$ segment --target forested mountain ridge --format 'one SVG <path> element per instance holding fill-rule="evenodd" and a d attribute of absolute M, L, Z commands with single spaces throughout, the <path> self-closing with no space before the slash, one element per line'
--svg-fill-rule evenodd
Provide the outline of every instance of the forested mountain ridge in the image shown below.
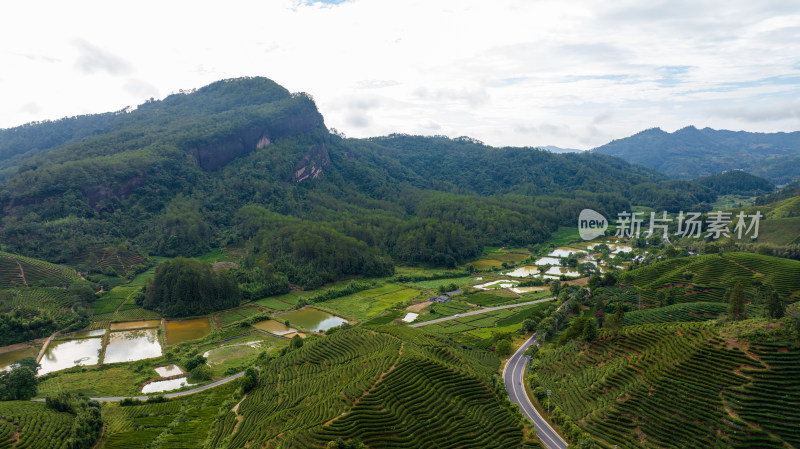
<path fill-rule="evenodd" d="M 620 157 L 630 162 L 643 165 L 657 170 L 673 178 L 690 179 L 740 169 L 768 179 L 777 184 L 784 184 L 798 178 L 796 167 L 800 166 L 800 132 L 784 133 L 756 133 L 740 131 L 716 130 L 709 128 L 698 129 L 693 126 L 689 126 L 669 134 L 659 128 L 648 129 L 626 138 L 616 140 L 591 150 L 593 152 Z"/>
<path fill-rule="evenodd" d="M 543 241 L 560 225 L 573 224 L 580 210 L 587 207 L 612 215 L 635 204 L 674 211 L 713 201 L 716 193 L 695 182 L 671 180 L 653 171 L 604 154 L 557 154 L 532 148 L 493 148 L 472 139 L 399 135 L 368 139 L 348 139 L 328 131 L 309 94 L 294 94 L 264 77 L 223 80 L 200 89 L 148 102 L 131 111 L 42 123 L 0 132 L 0 148 L 7 174 L 14 174 L 0 184 L 0 201 L 4 214 L 0 231 L 0 240 L 8 251 L 56 262 L 69 262 L 92 245 L 128 244 L 155 255 L 194 256 L 217 246 L 251 244 L 254 253 L 268 254 L 273 260 L 291 260 L 300 266 L 331 266 L 303 259 L 311 239 L 287 245 L 281 238 L 308 236 L 309 232 L 286 232 L 297 220 L 336 241 L 353 238 L 396 260 L 451 266 L 472 256 L 483 245 L 527 245 Z M 27 140 L 40 149 L 30 154 L 20 142 Z M 364 252 L 362 260 L 382 260 Z M 312 285 L 330 276 L 313 277 Z M 311 279 L 300 272 L 297 279 Z"/>

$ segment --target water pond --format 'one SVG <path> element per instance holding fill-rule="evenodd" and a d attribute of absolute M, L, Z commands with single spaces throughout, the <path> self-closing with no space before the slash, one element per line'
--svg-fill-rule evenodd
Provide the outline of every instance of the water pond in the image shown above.
<path fill-rule="evenodd" d="M 572 248 L 566 247 L 559 247 L 548 254 L 548 256 L 557 258 L 564 257 L 568 257 L 570 253 L 578 253 L 580 250 Z"/>
<path fill-rule="evenodd" d="M 289 320 L 292 324 L 301 328 L 313 331 L 322 331 L 347 323 L 347 320 L 323 311 L 309 307 L 306 307 L 305 309 L 294 311 L 279 315 L 279 319 L 285 320 Z"/>
<path fill-rule="evenodd" d="M 535 261 L 536 266 L 547 265 L 559 265 L 561 261 L 557 258 L 551 257 L 543 257 Z"/>
<path fill-rule="evenodd" d="M 191 386 L 196 384 L 189 383 L 186 377 L 181 378 L 173 379 L 168 380 L 156 381 L 150 383 L 146 385 L 142 388 L 142 393 L 154 393 L 167 391 L 174 390 L 181 388 L 185 386 Z"/>
<path fill-rule="evenodd" d="M 476 285 L 473 287 L 485 290 L 490 289 L 498 289 L 514 287 L 518 284 L 518 281 L 506 280 L 497 280 L 478 285 Z"/>
<path fill-rule="evenodd" d="M 38 354 L 38 349 L 35 347 L 31 347 L 3 353 L 0 353 L 0 371 L 4 371 L 9 369 L 14 363 L 23 358 L 28 357 L 36 357 Z"/>
<path fill-rule="evenodd" d="M 176 321 L 168 321 L 166 324 L 166 345 L 171 346 L 185 342 L 202 338 L 209 334 L 211 330 L 210 322 L 208 318 L 193 319 Z"/>
<path fill-rule="evenodd" d="M 99 355 L 102 348 L 102 338 L 88 338 L 84 339 L 77 339 L 65 341 L 51 341 L 46 350 L 40 362 L 41 367 L 39 371 L 39 375 L 45 374 L 79 365 L 96 365 L 99 360 Z"/>
<path fill-rule="evenodd" d="M 143 329 L 130 331 L 112 332 L 109 337 L 109 341 L 105 352 L 104 363 L 108 363 L 127 362 L 162 356 L 162 350 L 156 329 Z"/>
<path fill-rule="evenodd" d="M 97 329 L 95 330 L 91 330 L 79 331 L 68 334 L 68 337 L 73 338 L 84 338 L 97 337 L 104 336 L 106 332 L 106 329 Z"/>
<path fill-rule="evenodd" d="M 253 326 L 258 329 L 277 335 L 283 335 L 291 333 L 297 330 L 287 326 L 283 323 L 275 320 L 266 320 L 254 324 Z"/>
<path fill-rule="evenodd" d="M 173 364 L 171 364 L 166 366 L 153 368 L 158 373 L 160 377 L 169 377 L 181 374 L 183 374 L 181 368 Z"/>
<path fill-rule="evenodd" d="M 523 266 L 515 269 L 515 270 L 506 273 L 504 274 L 513 277 L 526 277 L 531 275 L 535 275 L 539 273 L 537 266 Z"/>
<path fill-rule="evenodd" d="M 143 320 L 141 321 L 136 321 L 113 323 L 110 324 L 110 331 L 127 330 L 147 328 L 156 328 L 160 326 L 161 322 L 160 320 Z"/>

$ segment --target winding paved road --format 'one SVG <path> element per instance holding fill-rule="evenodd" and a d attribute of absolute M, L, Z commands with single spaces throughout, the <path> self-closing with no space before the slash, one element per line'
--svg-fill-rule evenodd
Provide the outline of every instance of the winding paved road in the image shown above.
<path fill-rule="evenodd" d="M 492 307 L 464 313 L 458 314 L 451 316 L 423 322 L 412 324 L 408 327 L 420 327 L 441 322 L 460 318 L 468 316 L 490 312 L 498 310 L 530 305 L 550 301 L 556 299 L 556 296 L 543 299 L 521 303 Z"/>
<path fill-rule="evenodd" d="M 523 413 L 534 425 L 540 440 L 550 449 L 565 449 L 568 445 L 539 413 L 532 404 L 526 392 L 524 384 L 524 374 L 530 357 L 524 354 L 525 350 L 532 345 L 536 343 L 536 334 L 534 334 L 516 351 L 506 364 L 503 371 L 503 378 L 510 400 L 519 405 Z"/>

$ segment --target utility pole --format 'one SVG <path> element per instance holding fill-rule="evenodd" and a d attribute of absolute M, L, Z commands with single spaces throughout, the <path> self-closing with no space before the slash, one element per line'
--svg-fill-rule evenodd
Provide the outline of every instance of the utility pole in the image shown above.
<path fill-rule="evenodd" d="M 547 393 L 548 401 L 548 415 L 550 412 L 550 399 L 552 392 L 551 388 L 550 390 L 549 388 L 546 393 Z"/>

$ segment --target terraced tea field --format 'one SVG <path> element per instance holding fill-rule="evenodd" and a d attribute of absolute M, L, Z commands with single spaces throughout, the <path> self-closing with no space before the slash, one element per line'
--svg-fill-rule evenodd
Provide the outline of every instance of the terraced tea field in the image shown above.
<path fill-rule="evenodd" d="M 688 284 L 721 288 L 730 288 L 737 282 L 741 283 L 745 288 L 754 287 L 757 280 L 767 285 L 774 283 L 777 292 L 787 298 L 800 292 L 800 261 L 746 253 L 726 253 L 721 255 L 708 255 L 671 259 L 622 274 L 619 278 L 620 282 L 632 284 L 644 289 L 655 289 L 674 284 Z"/>
<path fill-rule="evenodd" d="M 0 288 L 31 287 L 43 287 L 47 286 L 60 287 L 65 287 L 75 281 L 80 279 L 79 275 L 72 269 L 35 259 L 3 252 L 0 252 Z"/>
<path fill-rule="evenodd" d="M 697 302 L 683 303 L 669 306 L 643 310 L 636 310 L 625 314 L 624 319 L 624 325 L 632 325 L 656 323 L 671 322 L 683 322 L 706 321 L 715 319 L 720 315 L 727 312 L 727 304 L 721 303 Z"/>
<path fill-rule="evenodd" d="M 75 416 L 68 413 L 56 412 L 45 407 L 44 403 L 38 403 L 26 401 L 6 401 L 0 403 L 0 448 L 23 449 L 45 449 L 60 448 L 65 439 L 69 436 Z"/>
<path fill-rule="evenodd" d="M 230 398 L 237 385 L 233 383 L 209 391 L 162 403 L 121 406 L 116 403 L 103 403 L 103 413 L 107 428 L 106 440 L 102 447 L 109 449 L 134 449 L 151 447 L 155 444 L 161 448 L 201 448 L 206 440 L 211 426 L 215 424 L 215 420 L 222 410 L 229 409 L 236 403 Z M 219 440 L 214 440 L 209 447 L 218 448 Z M 229 432 L 233 430 L 233 425 L 224 427 Z"/>
<path fill-rule="evenodd" d="M 390 326 L 372 330 L 350 329 L 308 344 L 272 362 L 262 370 L 263 376 L 260 386 L 249 394 L 237 411 L 221 414 L 213 426 L 209 442 L 227 441 L 229 448 L 273 446 L 300 448 L 325 446 L 330 440 L 359 438 L 371 447 L 521 447 L 523 439 L 520 425 L 502 404 L 489 381 L 492 374 L 497 371 L 499 361 L 485 351 L 465 351 L 429 334 L 412 329 Z"/>
<path fill-rule="evenodd" d="M 533 382 L 553 391 L 552 402 L 606 447 L 617 445 L 621 448 L 692 447 L 786 447 L 784 441 L 796 447 L 800 425 L 800 391 L 797 387 L 797 379 L 800 374 L 800 348 L 783 345 L 750 345 L 719 334 L 723 328 L 711 323 L 680 323 L 647 325 L 626 327 L 621 336 L 602 330 L 598 341 L 588 346 L 575 342 L 545 351 Z"/>

